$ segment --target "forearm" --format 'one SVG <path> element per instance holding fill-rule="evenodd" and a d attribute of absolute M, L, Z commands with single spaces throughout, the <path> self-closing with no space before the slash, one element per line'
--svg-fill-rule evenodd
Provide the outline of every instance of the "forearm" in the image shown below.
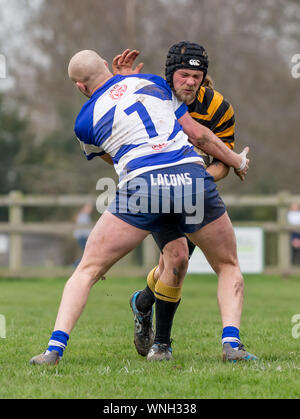
<path fill-rule="evenodd" d="M 243 160 L 243 157 L 229 149 L 214 133 L 204 126 L 198 123 L 186 112 L 178 121 L 179 121 L 183 128 L 184 132 L 188 135 L 190 142 L 211 156 L 221 161 L 230 167 L 237 169 L 239 169 Z"/>
<path fill-rule="evenodd" d="M 207 128 L 201 125 L 201 132 L 198 137 L 190 138 L 190 141 L 195 145 L 203 150 L 203 151 L 221 161 L 227 166 L 235 168 L 239 168 L 241 163 L 241 157 L 236 153 L 231 150 L 211 131 Z"/>
<path fill-rule="evenodd" d="M 219 161 L 214 161 L 207 167 L 206 171 L 212 176 L 213 176 L 215 182 L 219 181 L 225 178 L 228 174 L 230 170 L 230 168 L 226 165 L 223 163 Z"/>

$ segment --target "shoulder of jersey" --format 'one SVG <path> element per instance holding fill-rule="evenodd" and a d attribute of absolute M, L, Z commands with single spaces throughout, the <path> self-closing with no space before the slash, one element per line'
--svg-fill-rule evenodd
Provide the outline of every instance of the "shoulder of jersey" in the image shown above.
<path fill-rule="evenodd" d="M 206 86 L 201 86 L 198 93 L 197 100 L 202 103 L 205 95 L 209 97 L 216 98 L 217 98 L 221 101 L 224 100 L 224 96 L 221 93 L 214 89 Z"/>

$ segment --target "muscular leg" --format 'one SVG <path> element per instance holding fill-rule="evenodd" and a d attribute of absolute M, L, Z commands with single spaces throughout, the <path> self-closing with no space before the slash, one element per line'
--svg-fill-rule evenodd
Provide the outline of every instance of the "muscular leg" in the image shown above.
<path fill-rule="evenodd" d="M 232 326 L 239 328 L 242 314 L 244 282 L 240 269 L 237 256 L 236 241 L 232 225 L 227 213 L 222 216 L 194 233 L 187 234 L 191 241 L 200 247 L 212 267 L 218 276 L 218 301 L 223 327 Z"/>
<path fill-rule="evenodd" d="M 55 329 L 62 330 L 69 334 L 75 325 L 83 310 L 87 300 L 91 287 L 108 271 L 111 266 L 137 246 L 149 233 L 130 225 L 108 212 L 105 212 L 100 218 L 93 229 L 88 239 L 82 259 L 76 270 L 67 282 L 64 289 L 62 298 L 55 325 Z"/>
<path fill-rule="evenodd" d="M 181 263 L 188 263 L 189 258 L 191 257 L 195 247 L 195 246 L 189 239 L 187 244 L 188 248 L 187 250 L 186 245 L 186 240 L 182 238 L 181 240 L 177 239 L 168 243 L 173 243 L 174 249 L 177 252 L 179 252 L 178 262 L 179 262 L 181 266 Z M 164 268 L 164 255 L 161 253 L 160 255 L 159 264 L 153 273 L 153 279 L 155 283 L 159 279 L 163 272 Z"/>
<path fill-rule="evenodd" d="M 170 355 L 170 336 L 174 316 L 180 302 L 181 296 L 181 288 L 188 266 L 189 254 L 186 237 L 181 237 L 166 244 L 160 257 L 159 266 L 153 269 L 148 275 L 146 288 L 142 291 L 136 293 L 136 307 L 140 314 L 136 313 L 131 298 L 131 304 L 135 317 L 135 321 L 138 317 L 140 323 L 138 328 L 135 322 L 135 344 L 138 354 L 145 355 L 150 348 L 154 339 L 155 344 L 160 344 L 164 345 L 162 354 L 154 352 L 153 357 L 149 357 L 151 350 L 148 355 L 148 359 L 165 359 L 169 359 Z M 151 314 L 153 302 L 155 302 L 156 322 L 156 333 L 153 338 L 152 323 L 149 323 L 149 311 Z"/>
<path fill-rule="evenodd" d="M 188 235 L 191 240 L 203 251 L 208 261 L 217 274 L 219 279 L 218 290 L 218 300 L 223 327 L 222 339 L 223 349 L 222 353 L 223 361 L 237 362 L 238 361 L 253 361 L 258 360 L 256 356 L 248 352 L 240 342 L 239 329 L 242 314 L 244 282 L 240 269 L 237 256 L 236 241 L 233 229 L 227 213 L 196 232 Z"/>
<path fill-rule="evenodd" d="M 160 273 L 159 278 L 156 283 L 154 291 L 155 301 L 156 325 L 156 331 L 154 343 L 159 344 L 164 344 L 170 347 L 170 337 L 174 316 L 181 299 L 181 289 L 188 265 L 188 250 L 187 243 L 185 238 L 180 238 L 167 244 L 166 245 L 163 250 L 163 269 Z M 148 358 L 149 360 L 150 353 L 149 352 Z"/>
<path fill-rule="evenodd" d="M 150 272 L 147 279 L 147 285 L 145 289 L 139 292 L 136 301 L 136 305 L 139 311 L 146 313 L 149 311 L 154 303 L 154 296 L 155 286 L 159 278 L 160 280 L 167 285 L 175 287 L 181 287 L 187 270 L 189 257 L 189 250 L 188 250 L 186 238 L 182 237 L 172 241 L 166 244 L 163 249 L 163 253 L 160 254 L 159 264 L 154 268 Z M 166 263 L 166 269 L 164 268 Z"/>
<path fill-rule="evenodd" d="M 180 238 L 166 244 L 163 250 L 163 255 L 161 255 L 158 271 L 155 272 L 157 278 L 162 282 L 169 286 L 176 287 L 181 287 L 188 267 L 188 262 L 189 258 L 188 251 L 187 242 L 185 238 Z"/>
<path fill-rule="evenodd" d="M 108 212 L 105 212 L 94 227 L 89 237 L 82 260 L 71 277 L 65 285 L 53 333 L 48 344 L 48 349 L 43 353 L 32 358 L 30 364 L 57 364 L 62 356 L 71 332 L 82 312 L 86 304 L 91 287 L 105 274 L 112 265 L 134 248 L 148 235 L 147 231 L 139 229 L 130 225 Z"/>
<path fill-rule="evenodd" d="M 153 273 L 155 283 L 157 280 L 162 278 L 163 282 L 169 285 L 173 286 L 177 286 L 182 285 L 183 280 L 186 272 L 189 258 L 189 254 L 186 239 L 183 237 L 172 241 L 168 243 L 164 246 L 163 253 L 160 253 L 159 263 L 158 265 Z M 166 271 L 165 268 L 166 264 L 167 266 L 166 270 L 170 269 L 170 271 Z"/>

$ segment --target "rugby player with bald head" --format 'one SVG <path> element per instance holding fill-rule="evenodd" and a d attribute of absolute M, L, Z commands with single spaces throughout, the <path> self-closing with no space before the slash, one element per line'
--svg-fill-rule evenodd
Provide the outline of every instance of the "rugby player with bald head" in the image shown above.
<path fill-rule="evenodd" d="M 194 150 L 193 144 L 237 170 L 243 179 L 247 173 L 249 162 L 246 156 L 248 149 L 239 155 L 226 147 L 210 130 L 194 121 L 188 113 L 186 105 L 176 99 L 166 81 L 155 75 L 112 76 L 106 61 L 93 51 L 83 50 L 71 57 L 68 69 L 69 77 L 89 100 L 83 106 L 76 120 L 75 132 L 81 144 L 82 149 L 88 160 L 107 154 L 112 158 L 119 182 L 115 200 L 99 219 L 90 234 L 81 262 L 65 285 L 53 332 L 45 352 L 32 358 L 30 364 L 57 364 L 63 355 L 70 335 L 84 308 L 91 288 L 116 262 L 140 244 L 150 232 L 162 230 L 167 223 L 177 223 L 193 243 L 210 255 L 210 260 L 219 264 L 219 276 L 241 276 L 236 251 L 234 234 L 228 215 L 211 176 L 205 171 L 202 158 Z M 152 187 L 159 179 L 164 179 L 164 188 L 158 190 L 156 198 L 163 199 L 167 189 L 170 205 L 170 210 L 136 212 L 131 210 L 130 199 L 136 192 L 133 186 L 137 180 L 143 184 L 142 196 L 151 209 Z M 160 277 L 159 286 L 168 298 L 178 298 L 184 277 L 176 279 L 175 285 L 173 273 L 165 269 Z M 197 207 L 192 214 L 185 208 L 186 199 L 192 197 L 193 202 L 198 202 L 204 194 L 205 211 L 202 218 L 197 217 Z M 172 178 L 181 179 L 181 189 L 166 180 Z M 181 204 L 182 213 L 175 211 L 175 202 Z M 118 97 L 113 94 L 117 89 L 120 93 Z"/>

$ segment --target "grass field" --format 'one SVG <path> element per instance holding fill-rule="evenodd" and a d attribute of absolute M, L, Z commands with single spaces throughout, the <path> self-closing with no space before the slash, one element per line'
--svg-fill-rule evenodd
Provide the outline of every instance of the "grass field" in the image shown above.
<path fill-rule="evenodd" d="M 6 338 L 0 338 L 0 399 L 35 398 L 162 399 L 241 398 L 300 398 L 300 340 L 292 337 L 292 316 L 300 311 L 299 291 L 300 287 L 300 278 L 281 279 L 277 277 L 257 276 L 245 276 L 245 303 L 241 331 L 242 341 L 249 350 L 259 356 L 260 360 L 255 363 L 224 364 L 221 360 L 221 326 L 216 300 L 216 277 L 208 276 L 189 276 L 184 284 L 182 301 L 177 313 L 173 328 L 173 348 L 174 360 L 161 363 L 151 363 L 137 355 L 133 343 L 133 320 L 128 301 L 133 290 L 144 288 L 143 279 L 113 278 L 99 282 L 93 289 L 85 310 L 72 334 L 63 359 L 57 367 L 28 365 L 30 358 L 45 349 L 53 326 L 64 283 L 61 279 L 0 280 L 0 313 L 6 317 Z"/>

